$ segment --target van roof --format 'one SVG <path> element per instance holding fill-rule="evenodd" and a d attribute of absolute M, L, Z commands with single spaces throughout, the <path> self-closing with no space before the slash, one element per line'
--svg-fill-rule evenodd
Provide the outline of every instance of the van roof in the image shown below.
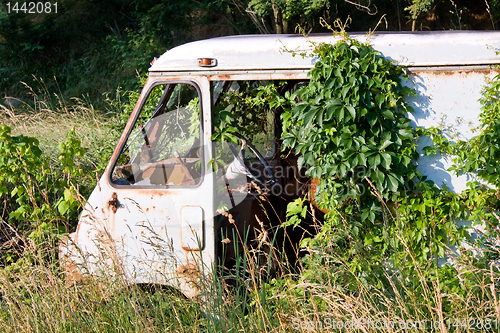
<path fill-rule="evenodd" d="M 281 70 L 285 69 L 308 70 L 312 68 L 317 60 L 309 56 L 303 57 L 298 54 L 294 56 L 291 51 L 298 53 L 312 49 L 312 43 L 335 43 L 340 39 L 330 34 L 314 34 L 307 36 L 287 34 L 279 35 L 244 35 L 221 37 L 191 42 L 174 48 L 168 51 L 155 61 L 149 72 L 237 71 L 246 70 Z M 436 31 L 432 32 L 390 32 L 376 33 L 368 38 L 367 33 L 351 33 L 351 37 L 355 38 L 362 42 L 367 41 L 387 58 L 391 59 L 404 66 L 419 67 L 483 65 L 494 64 L 500 64 L 500 58 L 496 53 L 500 48 L 500 32 L 492 31 Z M 212 63 L 213 67 L 201 67 L 198 60 L 203 58 L 216 59 Z"/>

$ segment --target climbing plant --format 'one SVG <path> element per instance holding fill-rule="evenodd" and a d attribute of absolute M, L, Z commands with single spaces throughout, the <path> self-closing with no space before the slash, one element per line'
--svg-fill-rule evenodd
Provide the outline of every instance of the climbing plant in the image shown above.
<path fill-rule="evenodd" d="M 481 135 L 468 142 L 452 143 L 439 134 L 439 129 L 412 128 L 408 116 L 413 110 L 407 103 L 408 98 L 416 95 L 407 70 L 384 57 L 369 45 L 340 34 L 337 44 L 313 44 L 312 57 L 319 59 L 309 74 L 309 81 L 276 84 L 272 82 L 249 93 L 240 94 L 230 105 L 265 105 L 281 114 L 281 149 L 284 154 L 294 152 L 298 157 L 299 168 L 306 167 L 308 176 L 319 181 L 314 200 L 327 213 L 317 234 L 303 240 L 301 246 L 311 252 L 303 261 L 313 270 L 320 265 L 347 266 L 353 277 L 339 276 L 339 283 L 355 291 L 359 283 L 385 289 L 396 279 L 407 286 L 411 285 L 417 296 L 423 280 L 433 283 L 436 279 L 456 285 L 455 266 L 442 267 L 438 260 L 445 257 L 451 246 L 456 245 L 463 250 L 462 243 L 469 240 L 467 229 L 456 224 L 457 219 L 472 220 L 488 224 L 486 237 L 481 240 L 482 244 L 493 247 L 491 240 L 498 224 L 497 211 L 500 195 L 477 182 L 471 184 L 469 189 L 456 195 L 445 186 L 438 187 L 417 170 L 418 157 L 417 146 L 421 136 L 429 135 L 434 138 L 435 146 L 423 148 L 428 155 L 440 152 L 455 155 L 455 171 L 464 173 L 479 170 L 478 175 L 493 184 L 498 184 L 496 161 L 498 133 L 500 133 L 497 99 L 500 83 L 495 83 L 485 90 L 481 120 L 483 124 Z M 301 197 L 288 205 L 287 220 L 282 226 L 297 226 L 303 221 L 308 209 L 312 214 L 310 202 Z M 234 121 L 219 119 L 220 133 L 225 129 L 232 130 L 246 129 Z M 495 253 L 491 251 L 481 260 L 493 260 Z M 322 277 L 305 274 L 315 280 Z M 325 253 L 333 254 L 326 262 Z"/>
<path fill-rule="evenodd" d="M 328 44 L 314 45 L 313 56 L 320 59 L 309 73 L 310 81 L 292 94 L 281 96 L 283 150 L 293 150 L 299 157 L 299 164 L 306 167 L 308 176 L 319 180 L 316 196 L 320 207 L 328 212 L 320 232 L 312 238 L 304 240 L 302 246 L 311 250 L 322 251 L 329 249 L 338 255 L 340 265 L 348 264 L 356 279 L 344 282 L 351 285 L 371 279 L 366 285 L 384 286 L 388 270 L 405 281 L 411 281 L 420 265 L 436 265 L 436 259 L 444 256 L 447 247 L 467 237 L 465 230 L 454 223 L 455 218 L 464 216 L 465 207 L 460 197 L 426 179 L 416 168 L 418 158 L 417 143 L 421 131 L 411 127 L 408 115 L 413 111 L 406 101 L 408 97 L 416 96 L 406 69 L 385 58 L 370 46 L 341 34 L 340 41 L 334 45 Z M 296 225 L 301 219 L 304 202 L 298 200 L 290 205 L 288 224 Z M 307 260 L 313 266 L 324 258 L 311 254 Z M 423 273 L 431 278 L 436 275 L 428 271 Z"/>
<path fill-rule="evenodd" d="M 416 152 L 415 135 L 406 114 L 413 111 L 405 102 L 405 98 L 416 93 L 412 89 L 402 85 L 402 80 L 408 79 L 406 70 L 393 64 L 368 45 L 353 39 L 345 38 L 335 45 L 321 44 L 316 46 L 315 52 L 321 59 L 309 73 L 311 78 L 309 84 L 296 91 L 293 97 L 296 105 L 282 114 L 283 126 L 283 148 L 290 148 L 300 155 L 299 164 L 308 166 L 308 175 L 321 180 L 321 191 L 333 194 L 332 204 L 336 205 L 349 198 L 357 200 L 365 208 L 366 198 L 371 198 L 369 179 L 383 198 L 394 201 L 410 185 L 408 181 L 418 175 L 414 162 L 418 156 Z M 363 219 L 375 220 L 375 213 L 364 209 Z"/>
<path fill-rule="evenodd" d="M 466 190 L 462 192 L 463 204 L 468 210 L 468 216 L 463 216 L 484 229 L 481 241 L 485 243 L 492 243 L 491 239 L 496 237 L 500 220 L 498 213 L 500 206 L 500 195 L 498 189 L 500 185 L 500 167 L 498 163 L 500 156 L 500 75 L 496 75 L 493 79 L 489 79 L 482 92 L 480 102 L 482 106 L 479 117 L 480 125 L 473 131 L 478 134 L 469 140 L 453 140 L 450 134 L 451 129 L 444 128 L 444 126 L 421 129 L 421 135 L 426 135 L 432 138 L 432 145 L 424 148 L 425 154 L 430 155 L 439 153 L 449 156 L 452 160 L 454 165 L 448 170 L 453 172 L 458 176 L 466 173 L 473 176 Z"/>

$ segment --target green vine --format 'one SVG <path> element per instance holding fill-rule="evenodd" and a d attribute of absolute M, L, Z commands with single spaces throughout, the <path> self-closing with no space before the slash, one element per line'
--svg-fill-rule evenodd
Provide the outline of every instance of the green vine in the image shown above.
<path fill-rule="evenodd" d="M 282 131 L 283 149 L 290 149 L 300 156 L 299 164 L 307 167 L 308 175 L 321 181 L 317 191 L 320 207 L 329 211 L 319 234 L 303 241 L 302 247 L 316 251 L 328 249 L 338 257 L 337 265 L 347 265 L 356 278 L 343 282 L 352 286 L 361 283 L 381 288 L 389 282 L 388 277 L 392 275 L 411 284 L 418 284 L 417 271 L 423 266 L 438 267 L 438 258 L 443 258 L 451 245 L 458 244 L 469 237 L 465 228 L 457 226 L 456 219 L 469 217 L 467 196 L 453 194 L 446 188 L 439 188 L 416 169 L 418 157 L 417 143 L 424 130 L 411 128 L 407 115 L 413 111 L 406 101 L 409 96 L 416 96 L 415 91 L 402 83 L 410 79 L 407 70 L 386 59 L 369 45 L 344 36 L 336 45 L 320 44 L 315 47 L 314 54 L 319 60 L 309 74 L 310 82 L 288 97 L 282 115 Z M 287 224 L 297 225 L 303 215 L 303 202 L 296 202 L 289 208 Z M 310 255 L 306 261 L 313 267 L 322 256 Z M 437 277 L 434 271 L 426 270 L 422 274 L 431 281 Z"/>
<path fill-rule="evenodd" d="M 424 148 L 426 155 L 431 155 L 440 153 L 452 157 L 453 166 L 447 171 L 452 171 L 458 176 L 466 173 L 474 175 L 475 179 L 468 182 L 468 188 L 460 194 L 463 206 L 468 210 L 465 217 L 476 225 L 484 226 L 483 237 L 479 238 L 482 244 L 492 243 L 491 239 L 498 236 L 500 200 L 498 189 L 500 184 L 500 167 L 498 163 L 500 156 L 500 74 L 488 81 L 482 92 L 481 103 L 481 112 L 479 116 L 480 125 L 473 131 L 479 133 L 469 140 L 459 140 L 453 141 L 449 139 L 449 131 L 440 127 L 433 127 L 426 129 L 419 129 L 420 135 L 426 135 L 432 139 L 432 145 Z"/>
<path fill-rule="evenodd" d="M 409 79 L 406 70 L 393 64 L 368 45 L 347 37 L 335 45 L 321 44 L 316 47 L 315 53 L 321 59 L 309 73 L 311 78 L 309 84 L 300 89 L 292 96 L 296 105 L 282 114 L 283 126 L 283 147 L 292 149 L 300 156 L 299 160 L 300 166 L 307 165 L 310 177 L 321 179 L 321 192 L 332 194 L 330 202 L 324 208 L 331 209 L 347 199 L 356 199 L 361 206 L 363 211 L 362 219 L 375 222 L 375 214 L 371 207 L 370 180 L 374 185 L 382 198 L 393 201 L 412 185 L 408 181 L 419 175 L 414 162 L 418 156 L 416 152 L 415 135 L 406 114 L 413 111 L 405 102 L 405 98 L 416 93 L 411 89 L 403 85 L 400 78 Z"/>

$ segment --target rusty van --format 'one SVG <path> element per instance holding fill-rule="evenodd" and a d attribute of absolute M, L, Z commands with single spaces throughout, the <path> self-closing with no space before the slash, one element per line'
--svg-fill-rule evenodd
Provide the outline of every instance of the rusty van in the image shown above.
<path fill-rule="evenodd" d="M 289 50 L 306 50 L 311 47 L 310 41 L 336 43 L 336 36 L 328 35 L 278 35 L 232 36 L 192 42 L 169 50 L 153 63 L 149 70 L 149 77 L 103 175 L 86 203 L 77 228 L 61 246 L 61 255 L 74 275 L 97 275 L 117 270 L 131 283 L 157 283 L 175 287 L 189 297 L 200 293 L 196 280 L 203 274 L 209 274 L 214 264 L 228 265 L 236 253 L 229 250 L 223 254 L 224 244 L 237 241 L 237 235 L 244 235 L 251 246 L 260 230 L 271 230 L 285 219 L 287 203 L 304 194 L 310 182 L 290 156 L 286 158 L 281 154 L 279 116 L 269 105 L 259 106 L 239 105 L 237 100 L 228 102 L 227 92 L 251 92 L 271 82 L 283 82 L 283 92 L 308 82 L 308 73 L 318 59 L 293 55 Z M 411 116 L 413 126 L 435 126 L 444 121 L 453 123 L 463 138 L 472 137 L 471 126 L 478 125 L 480 91 L 486 79 L 497 74 L 496 65 L 500 64 L 496 51 L 500 48 L 500 33 L 494 32 L 442 32 L 351 34 L 362 42 L 368 40 L 385 57 L 409 68 L 417 96 L 407 100 L 415 111 Z M 449 161 L 444 158 L 428 156 L 420 160 L 418 168 L 437 184 L 445 184 L 454 191 L 465 190 L 466 176 L 457 177 L 447 172 Z M 242 124 L 243 131 L 232 132 L 231 140 L 213 139 L 220 117 L 232 117 Z M 287 245 L 278 233 L 272 236 Z"/>

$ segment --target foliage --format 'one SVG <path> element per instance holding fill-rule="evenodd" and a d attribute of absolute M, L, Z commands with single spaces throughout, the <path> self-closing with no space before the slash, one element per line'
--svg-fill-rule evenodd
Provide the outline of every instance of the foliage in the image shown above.
<path fill-rule="evenodd" d="M 257 145 L 267 141 L 258 135 L 262 133 L 271 133 L 274 129 L 266 127 L 274 123 L 267 118 L 275 116 L 271 110 L 274 105 L 270 105 L 265 97 L 275 92 L 275 88 L 273 84 L 264 84 L 268 82 L 252 82 L 238 81 L 238 90 L 230 90 L 226 92 L 220 97 L 220 101 L 216 106 L 214 118 L 214 132 L 212 140 L 216 141 L 233 140 L 231 133 L 236 132 Z"/>
<path fill-rule="evenodd" d="M 278 1 L 273 1 L 253 0 L 248 3 L 248 8 L 254 12 L 257 18 L 259 18 L 263 23 L 265 18 L 269 18 L 273 25 L 270 29 L 263 25 L 259 25 L 266 30 L 260 32 L 289 33 L 291 29 L 295 28 L 289 24 L 292 22 L 300 22 L 303 26 L 312 27 L 318 23 L 312 18 L 319 17 L 318 13 L 323 13 L 329 9 L 331 5 L 327 0 L 300 0 L 286 1 L 282 0 Z"/>
<path fill-rule="evenodd" d="M 48 82 L 50 92 L 62 93 L 66 96 L 88 96 L 96 107 L 104 107 L 103 94 L 116 91 L 119 86 L 126 90 L 135 90 L 139 84 L 136 73 L 144 74 L 153 58 L 157 57 L 170 48 L 189 41 L 217 36 L 263 32 L 294 32 L 298 23 L 308 32 L 323 32 L 328 30 L 318 22 L 320 17 L 330 23 L 339 18 L 345 21 L 350 16 L 353 20 L 350 29 L 354 31 L 370 30 L 385 13 L 387 25 L 378 29 L 398 30 L 416 30 L 448 30 L 457 28 L 455 16 L 459 16 L 459 27 L 471 29 L 489 29 L 495 25 L 500 13 L 497 1 L 471 3 L 443 1 L 436 3 L 427 16 L 418 14 L 419 27 L 414 20 L 406 23 L 404 8 L 417 13 L 428 9 L 429 0 L 396 1 L 388 0 L 366 0 L 344 1 L 308 0 L 280 1 L 240 0 L 177 1 L 167 3 L 156 0 L 139 1 L 135 0 L 120 0 L 104 3 L 87 0 L 70 0 L 58 3 L 58 12 L 37 14 L 7 13 L 7 0 L 1 0 L 0 8 L 0 94 L 22 98 L 26 97 L 24 88 L 20 81 L 30 83 L 33 75 Z M 51 80 L 55 75 L 58 79 L 57 83 Z"/>
<path fill-rule="evenodd" d="M 320 202 L 329 212 L 318 234 L 300 244 L 307 252 L 300 275 L 260 280 L 261 274 L 249 261 L 239 263 L 242 271 L 221 278 L 236 279 L 242 288 L 228 291 L 223 283 L 208 286 L 205 280 L 205 292 L 214 298 L 188 301 L 178 295 L 163 291 L 152 294 L 110 280 L 67 288 L 59 267 L 51 266 L 60 232 L 76 220 L 81 201 L 95 181 L 82 157 L 89 154 L 79 129 L 70 132 L 55 154 L 61 159 L 50 159 L 48 145 L 32 137 L 13 134 L 7 126 L 0 125 L 0 194 L 3 201 L 2 229 L 10 241 L 0 238 L 4 269 L 0 273 L 0 330 L 32 330 L 147 331 L 290 331 L 297 322 L 306 324 L 323 317 L 342 322 L 363 318 L 378 322 L 433 320 L 438 323 L 465 317 L 488 319 L 500 316 L 496 290 L 500 276 L 494 262 L 500 258 L 497 244 L 499 193 L 480 182 L 471 182 L 468 190 L 456 195 L 421 178 L 414 169 L 416 135 L 431 135 L 435 145 L 426 149 L 428 155 L 439 151 L 455 156 L 455 173 L 474 172 L 482 180 L 498 186 L 498 102 L 499 77 L 492 81 L 484 94 L 481 133 L 469 142 L 451 142 L 441 135 L 441 129 L 411 131 L 406 117 L 404 99 L 412 92 L 399 83 L 405 71 L 391 64 L 367 46 L 348 39 L 336 46 L 320 45 L 315 49 L 321 59 L 311 74 L 311 84 L 282 95 L 280 86 L 268 85 L 240 94 L 228 95 L 219 115 L 218 135 L 240 126 L 248 130 L 247 138 L 259 125 L 259 113 L 247 111 L 281 108 L 284 112 L 283 131 L 286 146 L 302 153 L 301 163 L 308 166 L 311 175 L 322 179 Z M 0 90 L 9 94 L 20 94 L 19 80 L 29 81 L 32 73 L 50 78 L 57 73 L 64 94 L 77 95 L 88 92 L 98 101 L 103 91 L 116 90 L 116 98 L 109 98 L 109 108 L 119 116 L 107 118 L 111 131 L 107 141 L 92 152 L 102 160 L 98 168 L 102 171 L 116 139 L 129 116 L 140 93 L 126 91 L 138 84 L 136 69 L 143 74 L 152 57 L 184 41 L 215 35 L 253 32 L 270 22 L 291 30 L 295 22 L 318 32 L 315 16 L 322 12 L 328 22 L 352 13 L 344 2 L 306 1 L 180 1 L 168 4 L 151 1 L 118 1 L 100 4 L 94 1 L 64 1 L 60 15 L 33 16 L 0 14 Z M 417 28 L 417 19 L 432 28 L 447 29 L 454 26 L 449 18 L 450 2 L 438 2 L 432 10 L 441 20 L 430 20 L 423 15 L 434 1 L 407 0 L 410 25 L 400 23 L 399 1 L 372 1 L 382 13 L 388 13 L 389 30 Z M 483 237 L 479 237 L 474 252 L 460 247 L 454 265 L 437 266 L 437 260 L 452 245 L 467 239 L 466 229 L 455 226 L 455 219 L 467 219 L 485 227 Z M 289 204 L 285 225 L 299 225 L 310 206 L 304 197 Z M 359 14 L 352 29 L 365 30 L 372 25 L 368 13 Z M 224 108 L 235 108 L 238 115 L 249 115 L 245 121 L 224 113 Z M 498 15 L 498 1 L 490 1 L 493 25 Z M 467 4 L 471 17 L 477 14 L 478 4 Z M 252 28 L 247 13 L 253 10 L 257 17 Z M 55 80 L 51 85 L 48 90 L 61 92 Z M 26 252 L 43 250 L 41 258 Z M 272 4 L 278 7 L 278 20 Z M 308 134 L 312 141 L 301 140 Z"/>
<path fill-rule="evenodd" d="M 490 246 L 495 243 L 493 239 L 498 235 L 500 200 L 498 189 L 500 185 L 500 169 L 498 165 L 498 159 L 500 155 L 500 106 L 498 98 L 500 94 L 500 74 L 487 82 L 483 90 L 483 95 L 480 101 L 482 105 L 482 111 L 479 117 L 480 125 L 475 130 L 478 134 L 467 141 L 461 140 L 451 141 L 449 130 L 442 127 L 433 127 L 426 129 L 421 129 L 421 135 L 428 135 L 432 140 L 432 146 L 424 147 L 424 151 L 428 155 L 440 153 L 451 157 L 453 164 L 449 171 L 453 172 L 458 176 L 464 174 L 474 175 L 468 185 L 468 189 L 462 192 L 463 203 L 470 211 L 469 215 L 463 217 L 484 228 L 483 236 L 478 241 Z"/>
<path fill-rule="evenodd" d="M 12 136 L 10 127 L 0 124 L 0 194 L 4 204 L 4 208 L 1 218 L 11 225 L 10 230 L 14 230 L 18 233 L 28 233 L 28 237 L 37 244 L 45 239 L 44 235 L 52 237 L 58 233 L 65 231 L 64 225 L 56 222 L 58 220 L 71 222 L 75 220 L 81 207 L 81 202 L 78 197 L 79 190 L 78 181 L 84 171 L 75 167 L 74 160 L 77 155 L 82 156 L 84 152 L 78 139 L 74 138 L 74 132 L 70 132 L 66 141 L 61 143 L 60 147 L 61 153 L 60 158 L 62 167 L 58 170 L 52 168 L 47 158 L 40 149 L 38 140 L 24 135 Z M 22 250 L 14 247 L 5 247 L 3 255 L 4 261 L 11 263 L 17 256 L 22 254 Z"/>
<path fill-rule="evenodd" d="M 0 92 L 23 98 L 23 87 L 18 81 L 30 82 L 32 74 L 47 80 L 57 75 L 59 84 L 51 84 L 48 88 L 52 91 L 61 91 L 67 96 L 76 96 L 89 95 L 96 106 L 102 106 L 102 94 L 114 90 L 119 86 L 129 89 L 136 89 L 138 83 L 136 79 L 136 71 L 144 74 L 153 58 L 159 56 L 171 47 L 193 40 L 211 37 L 216 35 L 255 32 L 241 14 L 236 11 L 230 1 L 178 1 L 167 3 L 154 0 L 143 1 L 131 0 L 119 0 L 105 3 L 88 0 L 79 1 L 71 0 L 58 3 L 58 12 L 28 14 L 21 12 L 7 13 L 7 1 L 1 0 L 0 5 Z M 206 26 L 206 29 L 198 29 L 197 26 Z"/>
<path fill-rule="evenodd" d="M 287 204 L 286 214 L 287 220 L 281 225 L 285 227 L 288 226 L 293 226 L 294 228 L 301 223 L 302 220 L 306 218 L 308 208 L 306 204 L 306 197 L 300 198 L 300 197 Z"/>
<path fill-rule="evenodd" d="M 415 31 L 416 21 L 420 14 L 429 11 L 430 8 L 434 1 L 435 0 L 410 0 L 410 5 L 404 9 L 409 12 L 409 17 L 412 22 L 412 31 Z"/>
<path fill-rule="evenodd" d="M 128 285 L 121 277 L 88 279 L 85 284 L 69 284 L 58 267 L 41 258 L 37 251 L 32 252 L 33 264 L 0 270 L 0 330 L 8 331 L 15 327 L 18 332 L 32 332 L 34 327 L 41 331 L 62 332 L 74 331 L 115 332 L 143 331 L 148 332 L 234 332 L 243 331 L 278 332 L 328 330 L 354 324 L 352 331 L 368 331 L 392 332 L 401 327 L 405 330 L 437 331 L 439 327 L 450 332 L 464 332 L 471 328 L 488 331 L 496 331 L 498 327 L 498 299 L 495 292 L 500 275 L 497 269 L 480 268 L 467 253 L 460 258 L 460 272 L 451 266 L 445 266 L 446 282 L 439 280 L 429 283 L 418 273 L 410 278 L 415 282 L 415 288 L 408 288 L 405 282 L 394 276 L 388 289 L 379 289 L 374 286 L 361 287 L 355 292 L 347 291 L 341 281 L 358 280 L 341 257 L 324 248 L 321 256 L 315 256 L 316 261 L 315 269 L 310 269 L 299 275 L 288 275 L 269 279 L 264 277 L 254 263 L 254 254 L 246 250 L 239 263 L 240 271 L 222 273 L 220 280 L 200 273 L 198 281 L 203 297 L 188 299 L 174 290 L 157 286 Z M 429 271 L 435 274 L 435 270 L 423 265 L 418 267 L 418 272 Z M 233 281 L 233 286 L 226 284 L 227 279 Z"/>
<path fill-rule="evenodd" d="M 383 198 L 393 200 L 400 195 L 405 187 L 405 181 L 413 179 L 417 173 L 414 162 L 417 157 L 413 130 L 405 114 L 413 110 L 405 103 L 405 97 L 415 94 L 411 89 L 402 85 L 399 76 L 406 78 L 406 72 L 381 56 L 369 46 L 347 38 L 334 46 L 324 44 L 317 47 L 315 51 L 321 59 L 310 72 L 311 79 L 308 85 L 296 91 L 292 98 L 297 100 L 297 105 L 283 114 L 283 148 L 290 148 L 300 155 L 299 166 L 308 165 L 308 175 L 322 180 L 323 188 L 335 195 L 334 200 L 338 203 L 349 198 L 360 200 L 363 209 L 365 203 L 362 199 L 370 196 L 369 190 L 370 186 L 365 177 L 372 181 Z M 363 217 L 374 221 L 374 214 L 368 214 Z"/>
<path fill-rule="evenodd" d="M 462 246 L 462 242 L 469 239 L 466 229 L 455 224 L 457 219 L 465 219 L 486 221 L 495 228 L 499 219 L 493 220 L 495 213 L 488 210 L 499 200 L 488 197 L 487 191 L 476 188 L 455 195 L 445 187 L 440 189 L 416 170 L 417 153 L 416 148 L 418 138 L 425 130 L 411 128 L 407 113 L 413 111 L 406 105 L 405 98 L 416 93 L 401 84 L 407 72 L 383 58 L 369 46 L 346 38 L 334 45 L 317 45 L 314 52 L 320 60 L 310 72 L 311 81 L 291 94 L 281 96 L 278 104 L 284 108 L 282 115 L 282 131 L 283 149 L 292 149 L 299 157 L 299 165 L 306 165 L 308 175 L 321 181 L 316 196 L 321 208 L 329 211 L 318 234 L 302 242 L 301 246 L 313 252 L 305 260 L 307 269 L 315 270 L 322 262 L 322 256 L 314 254 L 326 250 L 338 258 L 337 265 L 348 267 L 356 278 L 338 281 L 353 291 L 370 286 L 383 289 L 389 287 L 391 279 L 397 278 L 418 289 L 422 279 L 431 283 L 436 279 L 449 279 L 448 268 L 438 269 L 437 259 L 446 257 L 450 245 Z M 302 202 L 296 200 L 287 207 L 288 225 L 298 225 L 303 219 Z M 469 147 L 460 146 L 456 152 L 472 151 Z M 486 97 L 482 101 L 496 101 L 496 95 Z M 482 115 L 482 120 L 489 119 L 493 122 L 491 114 Z M 429 269 L 417 272 L 422 265 L 429 265 Z M 476 151 L 484 154 L 485 146 Z M 449 149 L 450 143 L 441 145 Z M 473 158 L 466 163 L 476 163 Z M 481 243 L 492 242 L 486 238 Z"/>
<path fill-rule="evenodd" d="M 336 45 L 316 45 L 315 54 L 320 60 L 309 74 L 311 78 L 309 83 L 272 83 L 236 93 L 232 92 L 224 96 L 222 106 L 215 114 L 215 139 L 236 131 L 250 136 L 259 127 L 260 110 L 270 108 L 282 116 L 282 150 L 286 152 L 293 150 L 299 157 L 299 167 L 305 166 L 310 177 L 320 179 L 317 197 L 322 208 L 329 211 L 318 233 L 314 237 L 303 239 L 301 247 L 313 253 L 304 259 L 306 275 L 314 272 L 318 266 L 324 265 L 322 253 L 326 252 L 338 258 L 335 264 L 350 270 L 355 279 L 337 279 L 338 284 L 353 291 L 370 286 L 384 289 L 389 287 L 392 277 L 418 287 L 420 279 L 413 280 L 419 266 L 426 265 L 436 269 L 435 259 L 444 255 L 449 245 L 467 237 L 464 229 L 456 226 L 453 219 L 465 216 L 465 207 L 461 200 L 445 189 L 441 190 L 418 173 L 415 165 L 417 136 L 406 116 L 412 109 L 406 105 L 405 98 L 415 93 L 401 83 L 407 72 L 383 58 L 369 46 L 345 37 Z M 309 205 L 305 203 L 306 198 L 298 198 L 287 206 L 287 221 L 281 226 L 297 226 L 305 219 Z M 434 271 L 424 270 L 423 279 L 432 281 L 437 277 Z M 239 116 L 235 118 L 229 110 Z"/>
<path fill-rule="evenodd" d="M 479 118 L 481 124 L 477 130 L 480 133 L 468 141 L 464 141 L 460 140 L 446 151 L 456 156 L 453 161 L 457 164 L 451 169 L 458 174 L 462 172 L 472 172 L 485 181 L 497 187 L 500 187 L 500 169 L 498 162 L 500 155 L 500 105 L 498 102 L 500 95 L 500 75 L 497 75 L 485 88 L 483 92 L 483 96 L 480 100 L 482 107 L 482 111 Z"/>

